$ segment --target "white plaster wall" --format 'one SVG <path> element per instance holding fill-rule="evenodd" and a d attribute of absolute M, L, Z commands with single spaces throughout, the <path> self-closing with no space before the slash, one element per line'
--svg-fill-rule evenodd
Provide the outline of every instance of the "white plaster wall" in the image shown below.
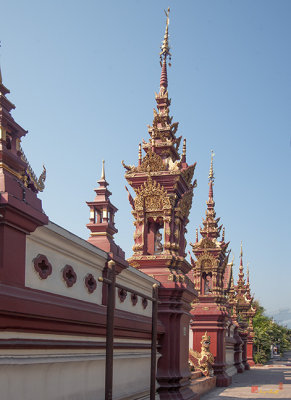
<path fill-rule="evenodd" d="M 102 300 L 102 283 L 98 282 L 96 290 L 91 295 L 88 291 L 84 283 L 84 279 L 88 273 L 91 273 L 97 281 L 99 276 L 101 276 L 107 257 L 106 253 L 60 227 L 50 222 L 48 226 L 40 227 L 33 233 L 27 237 L 26 246 L 26 260 L 25 283 L 27 287 L 45 291 L 93 303 L 101 304 Z M 52 266 L 52 274 L 45 279 L 40 279 L 39 275 L 34 267 L 33 260 L 38 254 L 42 254 L 47 257 Z M 62 270 L 67 264 L 72 266 L 77 276 L 77 282 L 71 287 L 67 287 L 62 275 Z"/>
<path fill-rule="evenodd" d="M 53 293 L 68 297 L 98 304 L 102 304 L 102 283 L 98 281 L 107 260 L 107 253 L 101 250 L 84 240 L 69 232 L 55 224 L 51 222 L 46 226 L 41 227 L 27 237 L 26 246 L 25 284 L 28 287 Z M 125 286 L 129 287 L 149 296 L 152 296 L 152 287 L 156 280 L 132 267 L 130 267 L 117 276 L 117 282 Z M 121 302 L 118 296 L 118 288 L 116 291 L 116 308 L 122 310 L 145 316 L 151 316 L 152 305 L 149 300 L 145 310 L 142 305 L 142 298 L 138 295 L 138 302 L 134 307 L 131 301 L 131 293 L 128 292 L 125 301 Z M 41 253 L 47 257 L 52 266 L 52 274 L 45 279 L 41 279 L 35 270 L 33 260 Z M 77 282 L 71 287 L 68 288 L 62 276 L 62 271 L 66 264 L 72 266 L 77 276 Z M 93 293 L 89 293 L 84 282 L 85 278 L 90 272 L 97 281 L 97 288 Z"/>
<path fill-rule="evenodd" d="M 100 350 L 85 352 L 76 352 L 72 351 L 52 353 L 52 351 L 43 353 L 30 351 L 30 354 L 14 350 L 7 354 L 0 354 L 0 376 L 1 400 L 99 400 L 104 399 L 105 350 Z M 126 399 L 148 398 L 150 379 L 150 350 L 137 350 L 115 350 L 114 361 L 114 377 L 113 398 L 117 400 Z"/>

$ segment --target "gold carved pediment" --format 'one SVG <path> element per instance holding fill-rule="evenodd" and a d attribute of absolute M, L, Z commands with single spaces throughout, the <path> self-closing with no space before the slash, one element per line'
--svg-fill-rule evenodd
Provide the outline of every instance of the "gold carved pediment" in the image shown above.
<path fill-rule="evenodd" d="M 137 211 L 142 210 L 146 212 L 155 212 L 159 211 L 161 212 L 168 209 L 171 209 L 171 204 L 170 199 L 165 188 L 154 180 L 149 176 L 146 182 L 137 189 L 135 190 L 137 195 L 135 199 L 135 210 Z"/>
<path fill-rule="evenodd" d="M 210 254 L 206 252 L 199 257 L 196 263 L 196 266 L 200 268 L 202 272 L 203 271 L 209 272 L 212 271 L 216 266 L 217 262 L 215 258 Z"/>

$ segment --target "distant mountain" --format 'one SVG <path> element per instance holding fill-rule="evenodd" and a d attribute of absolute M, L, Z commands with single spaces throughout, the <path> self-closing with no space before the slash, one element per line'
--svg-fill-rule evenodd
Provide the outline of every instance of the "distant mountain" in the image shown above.
<path fill-rule="evenodd" d="M 274 310 L 276 311 L 266 313 L 269 317 L 273 317 L 275 321 L 281 325 L 286 326 L 291 329 L 291 308 L 283 308 L 285 309 Z"/>

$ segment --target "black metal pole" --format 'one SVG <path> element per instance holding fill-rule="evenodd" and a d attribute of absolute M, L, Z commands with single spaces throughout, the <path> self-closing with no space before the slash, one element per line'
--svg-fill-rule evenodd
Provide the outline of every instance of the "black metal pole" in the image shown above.
<path fill-rule="evenodd" d="M 150 400 L 155 400 L 156 388 L 156 363 L 157 341 L 157 327 L 158 305 L 158 286 L 159 285 L 155 284 L 153 285 L 152 294 L 153 299 L 152 306 L 152 332 L 151 355 L 151 368 L 150 389 Z"/>
<path fill-rule="evenodd" d="M 108 278 L 112 282 L 108 284 L 107 307 L 107 318 L 106 341 L 106 359 L 105 382 L 105 400 L 112 400 L 113 374 L 113 351 L 114 329 L 114 321 L 115 299 L 115 284 L 116 280 L 115 269 L 115 263 L 112 259 L 108 263 Z"/>

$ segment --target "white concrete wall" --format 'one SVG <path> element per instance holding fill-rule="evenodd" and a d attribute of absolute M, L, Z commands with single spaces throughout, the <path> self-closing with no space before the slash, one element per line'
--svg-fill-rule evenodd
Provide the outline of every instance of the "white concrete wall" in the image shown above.
<path fill-rule="evenodd" d="M 0 374 L 1 400 L 100 400 L 104 398 L 105 350 L 70 350 L 56 350 L 43 349 L 34 350 L 28 349 L 14 350 L 1 350 L 0 361 Z M 125 350 L 116 349 L 114 353 L 114 377 L 113 398 L 117 400 L 134 399 L 148 399 L 150 383 L 150 349 L 139 349 Z M 26 337 L 37 338 L 42 335 L 25 334 Z M 150 343 L 147 341 L 136 341 L 136 346 L 140 343 Z M 88 337 L 87 341 L 94 341 L 97 339 Z M 117 340 L 115 342 L 121 341 L 126 344 L 127 340 Z M 19 332 L 14 335 L 22 336 Z M 9 333 L 5 333 L 6 338 Z"/>
<path fill-rule="evenodd" d="M 105 349 L 85 349 L 81 346 L 79 350 L 43 349 L 34 350 L 28 349 L 13 349 L 1 350 L 0 357 L 0 374 L 1 400 L 79 400 L 100 400 L 104 398 Z M 55 224 L 50 222 L 48 226 L 41 227 L 27 237 L 26 250 L 25 281 L 26 286 L 32 288 L 96 304 L 102 305 L 102 283 L 98 281 L 107 260 L 107 254 L 84 240 L 76 236 Z M 139 345 L 150 344 L 150 341 L 138 339 L 122 339 L 116 338 L 115 342 L 129 343 L 128 349 L 114 349 L 114 399 L 123 400 L 148 399 L 150 386 L 150 349 L 141 349 Z M 148 296 L 152 296 L 152 287 L 156 280 L 133 268 L 130 267 L 117 276 L 117 282 L 134 289 Z M 0 332 L 0 339 L 46 340 L 100 342 L 105 344 L 105 337 L 90 337 L 16 332 Z M 151 317 L 152 306 L 150 300 L 145 310 L 142 305 L 142 300 L 139 296 L 136 306 L 132 304 L 129 291 L 124 302 L 120 301 L 117 288 L 116 293 L 116 308 L 135 314 Z M 34 267 L 33 261 L 39 254 L 45 255 L 52 266 L 52 274 L 45 279 L 41 279 Z M 67 287 L 62 275 L 62 271 L 65 265 L 71 265 L 77 275 L 77 282 L 71 287 Z M 83 282 L 88 273 L 92 274 L 97 282 L 97 288 L 91 295 Z"/>
<path fill-rule="evenodd" d="M 39 228 L 33 233 L 27 237 L 26 250 L 25 285 L 28 287 L 77 299 L 101 305 L 102 303 L 102 283 L 98 281 L 107 260 L 107 253 L 102 250 L 51 222 L 47 225 Z M 129 267 L 117 276 L 117 282 L 152 297 L 152 285 L 158 281 L 141 272 L 132 267 Z M 142 299 L 138 296 L 138 303 L 134 306 L 131 301 L 131 295 L 128 291 L 125 301 L 121 302 L 118 296 L 118 290 L 116 290 L 116 308 L 137 314 L 147 316 L 151 316 L 152 306 L 150 300 L 145 310 L 142 305 Z M 45 279 L 41 279 L 38 273 L 35 269 L 33 261 L 39 254 L 45 255 L 52 266 L 52 274 Z M 62 271 L 66 264 L 72 266 L 77 276 L 77 282 L 71 287 L 67 287 L 62 275 Z M 89 273 L 92 274 L 97 282 L 97 288 L 93 293 L 89 293 L 85 285 L 85 278 Z"/>

